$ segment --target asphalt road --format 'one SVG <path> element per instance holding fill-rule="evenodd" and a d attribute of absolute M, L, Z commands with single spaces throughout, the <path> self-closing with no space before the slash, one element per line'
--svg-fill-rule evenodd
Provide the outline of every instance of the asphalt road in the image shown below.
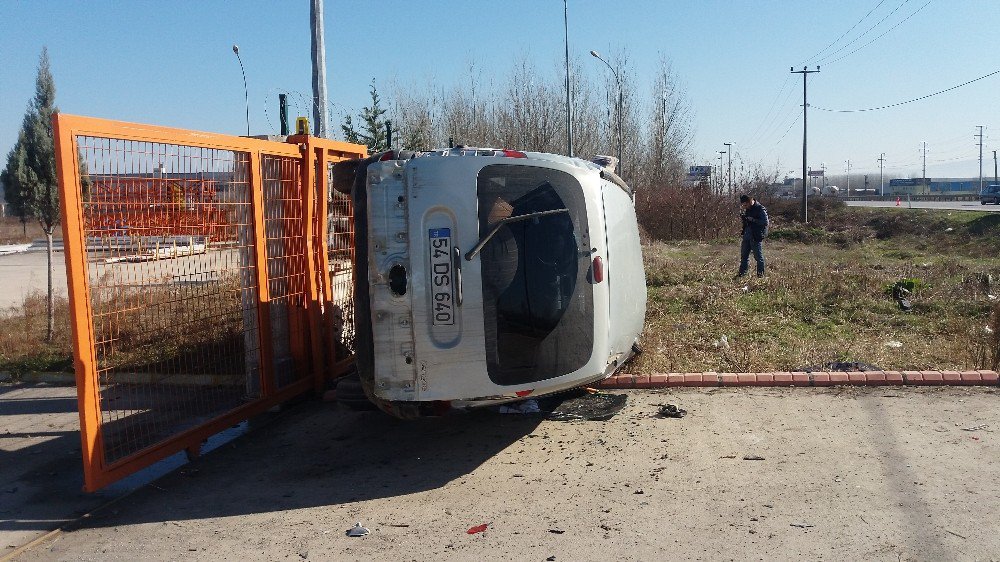
<path fill-rule="evenodd" d="M 1000 205 L 983 205 L 977 201 L 950 201 L 946 202 L 928 201 L 916 201 L 908 203 L 905 198 L 900 201 L 900 208 L 948 210 L 983 211 L 992 212 L 1000 212 Z M 846 201 L 847 206 L 881 207 L 896 207 L 896 201 Z"/>

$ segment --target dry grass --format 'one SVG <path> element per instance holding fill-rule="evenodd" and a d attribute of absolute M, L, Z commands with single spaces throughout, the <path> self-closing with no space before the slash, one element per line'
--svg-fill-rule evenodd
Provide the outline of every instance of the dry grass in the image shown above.
<path fill-rule="evenodd" d="M 29 220 L 23 225 L 17 217 L 0 217 L 0 244 L 11 244 L 28 243 L 34 240 L 44 238 L 44 233 L 41 228 L 35 220 Z M 57 237 L 61 234 L 57 232 Z"/>
<path fill-rule="evenodd" d="M 1000 294 L 1000 260 L 994 251 L 989 258 L 980 257 L 972 241 L 903 237 L 846 244 L 838 240 L 808 244 L 775 240 L 764 244 L 770 272 L 766 279 L 733 280 L 738 258 L 738 241 L 657 243 L 644 247 L 648 285 L 648 311 L 643 343 L 646 353 L 632 366 L 636 372 L 745 372 L 798 369 L 834 361 L 862 361 L 888 370 L 996 368 L 1000 353 L 1000 305 L 994 297 Z M 926 286 L 913 298 L 913 310 L 905 313 L 885 292 L 885 287 L 903 278 L 920 278 Z"/>
<path fill-rule="evenodd" d="M 45 342 L 47 323 L 46 295 L 36 292 L 26 296 L 21 306 L 5 310 L 0 310 L 0 372 L 9 372 L 15 374 L 37 371 L 72 371 L 72 352 L 68 303 L 65 298 L 56 298 L 56 315 L 54 339 L 51 343 Z"/>

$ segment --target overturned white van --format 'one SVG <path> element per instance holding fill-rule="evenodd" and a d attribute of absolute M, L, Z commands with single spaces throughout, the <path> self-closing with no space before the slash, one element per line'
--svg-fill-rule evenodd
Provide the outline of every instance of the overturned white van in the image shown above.
<path fill-rule="evenodd" d="M 618 176 L 595 162 L 550 154 L 464 147 L 418 153 L 386 152 L 364 160 L 339 163 L 333 174 L 336 189 L 351 193 L 355 207 L 357 364 L 360 381 L 369 399 L 388 413 L 405 418 L 440 414 L 452 409 L 503 403 L 554 392 L 598 381 L 616 372 L 636 351 L 645 316 L 646 292 L 638 228 L 631 190 Z"/>

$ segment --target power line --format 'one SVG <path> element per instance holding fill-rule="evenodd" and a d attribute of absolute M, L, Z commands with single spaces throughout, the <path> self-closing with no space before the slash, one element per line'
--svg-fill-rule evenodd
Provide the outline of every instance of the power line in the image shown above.
<path fill-rule="evenodd" d="M 782 84 L 764 116 L 749 136 L 749 137 L 742 139 L 743 141 L 756 140 L 756 135 L 770 116 L 782 94 L 786 86 L 790 80 L 790 75 L 786 75 L 785 80 Z"/>
<path fill-rule="evenodd" d="M 800 65 L 806 65 L 849 34 L 886 1 L 884 0 L 880 0 L 877 5 L 870 10 L 866 15 L 859 20 L 849 29 L 834 41 L 801 63 Z"/>
<path fill-rule="evenodd" d="M 750 141 L 741 143 L 748 146 L 768 138 L 773 133 L 781 129 L 785 117 L 789 114 L 779 110 L 774 112 L 767 124 L 760 130 L 759 134 L 754 135 Z M 778 105 L 779 108 L 785 108 L 788 104 L 795 92 L 795 87 L 790 87 L 783 100 Z M 795 116 L 798 112 L 794 103 L 790 108 Z"/>
<path fill-rule="evenodd" d="M 880 25 L 911 0 L 903 0 L 900 4 L 880 20 L 851 41 L 842 46 L 833 52 L 827 55 L 817 62 L 820 64 L 825 64 L 825 61 L 828 60 L 849 47 L 864 37 L 873 30 Z"/>
<path fill-rule="evenodd" d="M 825 63 L 827 65 L 834 64 L 870 45 L 887 34 L 891 32 L 912 17 L 928 6 L 932 0 L 928 0 L 925 4 L 889 29 L 862 46 L 832 61 Z"/>
<path fill-rule="evenodd" d="M 831 109 L 814 106 L 810 106 L 815 109 L 828 112 L 847 113 L 875 111 L 891 108 L 919 101 L 945 93 L 957 89 L 1000 73 L 1000 69 L 988 74 L 955 86 L 916 98 L 883 106 L 877 107 L 858 109 L 845 110 L 841 109 Z"/>

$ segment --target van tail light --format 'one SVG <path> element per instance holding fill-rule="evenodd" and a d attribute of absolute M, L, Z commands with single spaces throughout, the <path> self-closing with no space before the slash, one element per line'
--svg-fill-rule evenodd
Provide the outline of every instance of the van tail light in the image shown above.
<path fill-rule="evenodd" d="M 506 149 L 502 151 L 504 157 L 517 158 L 528 158 L 524 152 Z"/>
<path fill-rule="evenodd" d="M 396 152 L 393 150 L 392 150 L 385 152 L 379 159 L 379 161 L 384 161 L 395 160 L 396 158 Z"/>
<path fill-rule="evenodd" d="M 604 267 L 602 258 L 600 256 L 596 256 L 593 260 L 592 267 L 592 273 L 593 281 L 596 285 L 604 281 Z"/>

